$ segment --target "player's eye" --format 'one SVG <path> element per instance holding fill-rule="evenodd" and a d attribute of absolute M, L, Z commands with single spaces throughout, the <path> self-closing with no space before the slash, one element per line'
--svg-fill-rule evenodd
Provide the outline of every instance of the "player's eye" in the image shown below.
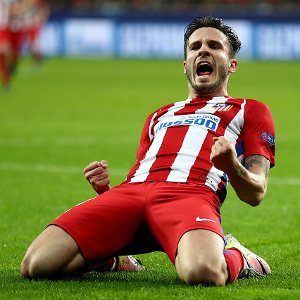
<path fill-rule="evenodd" d="M 191 50 L 199 50 L 201 48 L 201 44 L 197 43 L 193 43 L 195 44 L 191 44 L 190 49 Z"/>
<path fill-rule="evenodd" d="M 217 50 L 215 49 L 220 49 L 220 46 L 217 44 L 213 44 L 211 45 L 211 49 Z"/>

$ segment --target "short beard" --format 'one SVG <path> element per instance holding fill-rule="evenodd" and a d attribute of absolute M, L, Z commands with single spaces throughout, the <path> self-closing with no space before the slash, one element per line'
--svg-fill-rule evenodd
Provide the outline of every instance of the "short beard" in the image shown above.
<path fill-rule="evenodd" d="M 193 89 L 197 94 L 202 95 L 208 95 L 213 93 L 219 89 L 227 78 L 228 74 L 228 69 L 226 65 L 221 65 L 223 66 L 219 66 L 218 73 L 219 71 L 219 76 L 218 80 L 214 83 L 206 84 L 204 83 L 200 84 L 196 84 L 192 79 L 192 74 L 189 68 L 187 71 L 187 79 Z"/>

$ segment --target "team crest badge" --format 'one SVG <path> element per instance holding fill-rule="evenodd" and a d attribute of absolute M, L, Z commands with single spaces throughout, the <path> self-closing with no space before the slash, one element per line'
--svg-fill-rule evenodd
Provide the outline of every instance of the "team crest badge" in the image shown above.
<path fill-rule="evenodd" d="M 234 105 L 227 104 L 223 103 L 225 104 L 215 104 L 212 108 L 216 111 L 229 111 L 233 106 Z"/>

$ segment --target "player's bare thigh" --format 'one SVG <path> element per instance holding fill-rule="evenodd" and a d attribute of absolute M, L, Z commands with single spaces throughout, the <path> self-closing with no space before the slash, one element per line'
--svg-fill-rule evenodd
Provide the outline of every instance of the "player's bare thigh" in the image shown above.
<path fill-rule="evenodd" d="M 178 244 L 177 255 L 175 261 L 175 266 L 180 278 L 189 284 L 201 284 L 224 285 L 228 278 L 227 265 L 223 254 L 224 246 L 224 242 L 221 236 L 212 231 L 200 229 L 196 229 L 187 232 L 183 235 Z"/>
<path fill-rule="evenodd" d="M 24 278 L 38 279 L 74 275 L 84 269 L 85 265 L 85 261 L 76 242 L 68 233 L 58 226 L 52 225 L 44 230 L 34 241 L 30 246 L 26 253 L 21 265 L 21 273 Z"/>

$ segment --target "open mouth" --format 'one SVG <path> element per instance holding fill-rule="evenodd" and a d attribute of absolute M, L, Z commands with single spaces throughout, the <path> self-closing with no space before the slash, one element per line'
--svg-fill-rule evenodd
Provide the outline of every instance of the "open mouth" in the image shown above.
<path fill-rule="evenodd" d="M 202 76 L 210 76 L 213 72 L 213 68 L 209 63 L 205 62 L 202 62 L 198 64 L 197 69 L 197 74 L 199 77 Z"/>

